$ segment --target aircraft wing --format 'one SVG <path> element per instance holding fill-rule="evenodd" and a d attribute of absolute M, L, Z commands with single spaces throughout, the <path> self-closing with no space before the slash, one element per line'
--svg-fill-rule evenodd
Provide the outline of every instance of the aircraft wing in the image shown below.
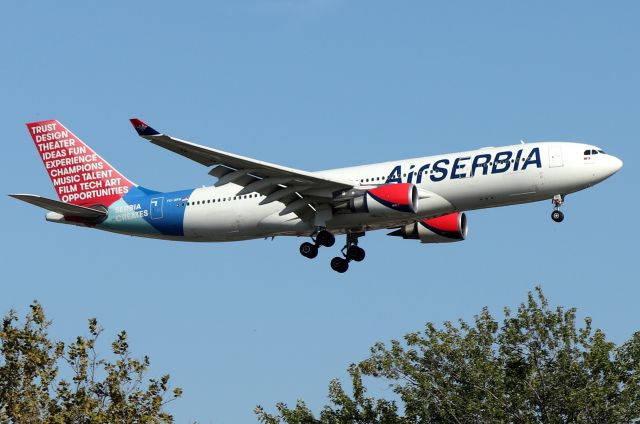
<path fill-rule="evenodd" d="M 317 205 L 330 202 L 333 198 L 336 191 L 351 189 L 355 184 L 350 181 L 341 181 L 317 176 L 312 173 L 257 160 L 175 138 L 157 131 L 138 119 L 130 119 L 132 124 L 140 136 L 157 145 L 195 161 L 206 166 L 216 166 L 208 173 L 217 178 L 216 187 L 231 183 L 243 186 L 236 195 L 244 195 L 255 191 L 267 197 L 260 203 L 264 204 L 276 201 L 283 202 L 286 206 L 281 215 L 292 212 L 304 219 L 312 215 Z"/>
<path fill-rule="evenodd" d="M 68 218 L 76 218 L 90 220 L 98 220 L 105 217 L 107 213 L 105 211 L 84 207 L 46 198 L 37 195 L 27 194 L 9 194 L 9 196 L 37 206 L 47 210 L 59 213 Z"/>

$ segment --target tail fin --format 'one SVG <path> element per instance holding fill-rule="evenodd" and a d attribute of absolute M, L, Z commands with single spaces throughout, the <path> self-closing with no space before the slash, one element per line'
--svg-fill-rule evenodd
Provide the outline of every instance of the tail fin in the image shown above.
<path fill-rule="evenodd" d="M 26 124 L 49 176 L 59 197 L 62 202 L 85 206 L 102 205 L 107 207 L 125 195 L 134 184 L 116 170 L 58 121 L 54 120 L 48 120 Z"/>

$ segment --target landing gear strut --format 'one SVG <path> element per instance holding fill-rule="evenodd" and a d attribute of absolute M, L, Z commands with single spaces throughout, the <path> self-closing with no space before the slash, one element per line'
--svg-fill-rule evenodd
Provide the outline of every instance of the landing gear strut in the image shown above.
<path fill-rule="evenodd" d="M 350 261 L 361 262 L 365 257 L 365 250 L 358 246 L 358 238 L 366 234 L 363 232 L 348 232 L 347 237 L 346 244 L 341 251 L 341 252 L 344 257 L 334 257 L 330 263 L 332 269 L 337 272 L 342 273 L 346 272 L 348 270 Z"/>
<path fill-rule="evenodd" d="M 564 195 L 559 194 L 554 196 L 552 200 L 552 204 L 554 205 L 554 209 L 551 215 L 552 220 L 559 223 L 563 221 L 564 219 L 564 215 L 560 210 L 560 208 L 564 202 Z"/>
<path fill-rule="evenodd" d="M 335 241 L 335 236 L 330 232 L 325 229 L 318 229 L 312 236 L 313 243 L 307 242 L 300 244 L 300 253 L 304 256 L 310 259 L 315 258 L 318 254 L 318 250 L 320 246 L 330 247 L 334 245 Z"/>

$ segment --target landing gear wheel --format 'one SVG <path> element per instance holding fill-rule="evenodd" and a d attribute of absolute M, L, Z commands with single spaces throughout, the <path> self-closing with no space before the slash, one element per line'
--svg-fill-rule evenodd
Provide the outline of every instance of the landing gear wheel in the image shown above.
<path fill-rule="evenodd" d="M 304 256 L 310 259 L 311 259 L 315 258 L 318 254 L 318 247 L 315 245 L 311 243 L 307 242 L 300 244 L 300 253 Z"/>
<path fill-rule="evenodd" d="M 320 245 L 325 247 L 329 247 L 333 246 L 335 242 L 335 238 L 333 234 L 330 232 L 326 230 L 322 230 L 317 233 L 316 238 L 316 243 Z"/>
<path fill-rule="evenodd" d="M 564 213 L 558 210 L 554 210 L 551 215 L 552 220 L 559 223 L 560 221 L 561 223 L 564 219 Z"/>
<path fill-rule="evenodd" d="M 358 262 L 362 261 L 365 257 L 365 250 L 355 245 L 352 245 L 348 247 L 346 252 L 346 256 L 348 260 L 353 260 L 357 262 Z"/>
<path fill-rule="evenodd" d="M 343 273 L 347 271 L 349 266 L 348 260 L 340 257 L 335 257 L 330 261 L 331 268 L 335 271 L 339 273 Z"/>

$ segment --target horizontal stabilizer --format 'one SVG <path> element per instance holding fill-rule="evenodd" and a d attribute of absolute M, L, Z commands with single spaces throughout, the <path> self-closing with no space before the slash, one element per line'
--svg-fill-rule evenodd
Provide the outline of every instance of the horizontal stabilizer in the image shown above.
<path fill-rule="evenodd" d="M 29 194 L 10 194 L 9 196 L 42 208 L 51 211 L 61 214 L 68 218 L 72 218 L 95 221 L 96 219 L 98 221 L 106 217 L 106 211 L 84 207 L 46 198 L 40 196 Z"/>

